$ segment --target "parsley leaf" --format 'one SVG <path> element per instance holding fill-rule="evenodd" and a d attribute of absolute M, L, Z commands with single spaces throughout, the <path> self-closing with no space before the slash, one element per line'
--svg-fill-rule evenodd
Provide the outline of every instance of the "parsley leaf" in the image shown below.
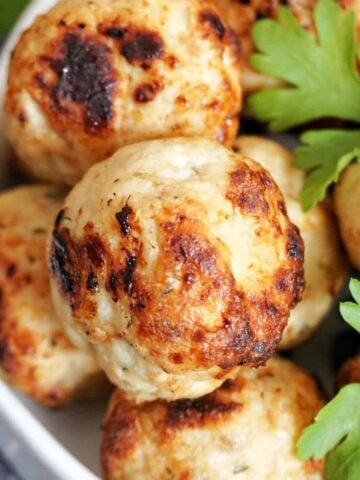
<path fill-rule="evenodd" d="M 303 461 L 313 458 L 318 460 L 326 455 L 325 468 L 325 476 L 327 480 L 358 480 L 360 476 L 360 383 L 354 383 L 345 386 L 339 392 L 326 406 L 322 408 L 316 417 L 314 423 L 305 429 L 297 443 L 297 454 L 299 459 Z M 345 302 L 340 304 L 340 312 L 344 319 L 360 333 L 360 281 L 354 278 L 350 280 L 349 287 L 355 302 Z"/>
<path fill-rule="evenodd" d="M 360 160 L 360 130 L 332 130 L 315 130 L 309 131 L 301 136 L 301 140 L 305 145 L 298 147 L 295 151 L 294 165 L 298 168 L 310 171 L 310 173 L 305 180 L 304 186 L 301 195 L 301 201 L 304 212 L 310 209 L 317 203 L 322 200 L 325 196 L 327 188 L 333 183 L 337 181 L 342 170 L 353 160 Z"/>
<path fill-rule="evenodd" d="M 342 12 L 340 7 L 332 0 L 319 0 L 314 11 L 314 17 L 318 40 L 315 39 L 299 25 L 292 13 L 285 7 L 280 8 L 278 21 L 267 19 L 256 22 L 253 31 L 255 45 L 259 51 L 252 56 L 252 65 L 257 69 L 287 82 L 290 86 L 282 88 L 275 88 L 264 90 L 251 96 L 249 100 L 250 105 L 259 119 L 270 123 L 270 128 L 278 132 L 312 120 L 327 117 L 331 117 L 360 122 L 360 82 L 355 65 L 358 49 L 355 38 L 355 17 L 352 11 Z"/>
<path fill-rule="evenodd" d="M 329 480 L 358 480 L 360 477 L 360 410 L 359 406 L 360 394 L 360 384 L 356 383 L 343 387 L 333 400 L 320 410 L 315 423 L 306 428 L 298 442 L 298 457 L 302 460 L 306 460 L 310 458 L 319 459 L 327 454 L 325 466 L 325 477 Z"/>
<path fill-rule="evenodd" d="M 352 278 L 349 284 L 350 291 L 356 302 L 357 303 L 351 302 L 342 302 L 340 305 L 340 312 L 345 321 L 349 324 L 360 333 L 360 281 L 356 279 Z M 359 398 L 359 404 L 360 402 L 360 396 Z"/>

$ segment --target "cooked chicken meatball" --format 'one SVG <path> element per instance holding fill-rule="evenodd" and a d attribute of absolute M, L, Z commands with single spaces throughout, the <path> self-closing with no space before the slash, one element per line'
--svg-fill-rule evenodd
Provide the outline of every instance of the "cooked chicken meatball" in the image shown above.
<path fill-rule="evenodd" d="M 55 224 L 50 255 L 53 296 L 56 306 L 74 339 L 81 343 L 90 341 L 97 352 L 99 360 L 112 382 L 140 399 L 196 397 L 214 390 L 238 364 L 256 366 L 264 364 L 279 343 L 291 309 L 299 301 L 303 288 L 303 245 L 297 229 L 288 219 L 282 195 L 272 178 L 256 163 L 226 149 L 215 141 L 199 138 L 180 138 L 139 143 L 119 150 L 112 158 L 93 167 L 68 196 Z"/>
<path fill-rule="evenodd" d="M 341 368 L 338 374 L 337 380 L 337 384 L 338 388 L 339 388 L 350 383 L 360 383 L 360 353 L 354 357 L 346 361 Z"/>
<path fill-rule="evenodd" d="M 106 0 L 62 0 L 47 14 L 39 17 L 30 29 L 23 34 L 11 59 L 6 105 L 8 135 L 24 170 L 35 177 L 57 183 L 75 184 L 91 165 L 111 155 L 121 146 L 148 139 L 198 135 L 212 138 L 229 145 L 236 136 L 241 99 L 239 51 L 237 37 L 228 26 L 211 0 L 179 0 L 170 3 L 165 0 Z"/>
<path fill-rule="evenodd" d="M 169 403 L 160 400 L 136 405 L 121 389 L 115 391 L 110 402 L 104 425 L 101 454 L 101 459 L 106 480 L 183 480 L 227 480 L 240 478 L 244 480 L 321 480 L 322 461 L 301 463 L 296 457 L 295 448 L 296 442 L 304 427 L 310 424 L 324 402 L 312 378 L 301 369 L 288 361 L 272 358 L 266 366 L 257 370 L 242 369 L 233 382 L 228 380 L 216 391 L 206 396 L 193 400 L 179 400 Z"/>
<path fill-rule="evenodd" d="M 0 376 L 35 400 L 43 404 L 54 407 L 62 406 L 77 396 L 95 394 L 97 388 L 105 385 L 104 377 L 96 363 L 93 355 L 75 348 L 66 337 L 56 317 L 51 298 L 45 252 L 46 236 L 49 231 L 64 194 L 51 187 L 41 186 L 25 186 L 0 194 Z"/>
<path fill-rule="evenodd" d="M 348 266 L 339 241 L 336 226 L 327 206 L 323 204 L 318 205 L 308 212 L 303 213 L 300 202 L 300 192 L 304 181 L 305 173 L 292 167 L 292 156 L 290 152 L 274 141 L 256 136 L 240 136 L 235 143 L 235 150 L 244 155 L 257 161 L 270 172 L 284 195 L 289 216 L 299 229 L 304 242 L 305 250 L 304 264 L 305 280 L 305 288 L 302 300 L 291 313 L 288 324 L 284 332 L 280 347 L 284 349 L 294 347 L 309 338 L 328 312 L 336 295 L 343 285 L 347 277 Z"/>
<path fill-rule="evenodd" d="M 360 271 L 360 163 L 354 163 L 345 169 L 335 187 L 334 194 L 334 205 L 343 242 L 349 255 L 351 262 L 356 269 Z"/>

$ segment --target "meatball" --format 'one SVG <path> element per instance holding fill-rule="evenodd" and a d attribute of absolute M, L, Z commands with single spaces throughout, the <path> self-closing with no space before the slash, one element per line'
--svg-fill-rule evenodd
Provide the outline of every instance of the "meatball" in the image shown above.
<path fill-rule="evenodd" d="M 149 139 L 182 136 L 206 136 L 230 145 L 236 136 L 241 99 L 239 51 L 237 37 L 227 25 L 215 5 L 209 0 L 179 0 L 170 3 L 165 0 L 94 0 L 90 2 L 79 0 L 61 0 L 48 14 L 38 17 L 33 26 L 22 35 L 11 60 L 6 100 L 7 132 L 23 169 L 36 178 L 57 183 L 75 184 L 91 165 L 108 157 L 123 145 Z"/>
<path fill-rule="evenodd" d="M 115 391 L 110 402 L 104 425 L 101 453 L 102 466 L 107 480 L 138 480 L 142 479 L 181 480 L 227 480 L 240 478 L 244 480 L 266 479 L 289 480 L 322 480 L 322 461 L 301 463 L 296 457 L 295 444 L 303 429 L 310 423 L 324 402 L 312 378 L 304 371 L 288 361 L 272 358 L 266 366 L 256 370 L 242 369 L 233 381 L 228 380 L 216 391 L 206 396 L 192 400 L 179 400 L 168 403 L 159 400 L 136 405 L 121 389 Z"/>
<path fill-rule="evenodd" d="M 95 394 L 105 383 L 105 378 L 96 363 L 92 354 L 81 351 L 73 346 L 66 337 L 56 316 L 52 303 L 49 285 L 49 278 L 45 253 L 46 236 L 50 229 L 64 194 L 45 186 L 26 186 L 0 194 L 0 376 L 35 400 L 48 406 L 59 407 L 76 397 Z"/>
<path fill-rule="evenodd" d="M 348 384 L 353 383 L 360 383 L 360 353 L 354 357 L 346 361 L 342 366 L 338 374 L 337 379 L 337 383 L 338 389 Z"/>
<path fill-rule="evenodd" d="M 341 176 L 339 181 L 335 187 L 334 194 L 334 205 L 343 242 L 349 255 L 351 262 L 356 269 L 360 271 L 360 163 L 354 163 L 345 169 Z"/>
<path fill-rule="evenodd" d="M 256 366 L 264 364 L 279 343 L 291 309 L 299 301 L 303 288 L 303 245 L 297 229 L 288 219 L 281 194 L 272 178 L 256 163 L 226 149 L 215 141 L 199 138 L 180 138 L 138 143 L 119 150 L 112 158 L 91 168 L 69 195 L 55 225 L 50 255 L 53 298 L 62 318 L 78 338 L 79 344 L 90 341 L 97 352 L 99 361 L 113 383 L 141 399 L 197 397 L 218 387 L 238 364 Z"/>
<path fill-rule="evenodd" d="M 305 173 L 292 167 L 292 155 L 282 146 L 271 140 L 255 136 L 243 136 L 238 138 L 235 144 L 235 150 L 246 156 L 254 159 L 270 172 L 279 186 L 285 198 L 288 213 L 291 220 L 297 225 L 304 241 L 305 251 L 304 265 L 305 279 L 305 288 L 302 300 L 291 313 L 288 324 L 285 330 L 280 347 L 285 349 L 294 347 L 309 338 L 328 312 L 336 295 L 344 284 L 348 273 L 348 265 L 339 241 L 335 224 L 328 208 L 324 203 L 316 206 L 311 211 L 303 213 L 300 202 L 300 193 L 305 177 Z"/>

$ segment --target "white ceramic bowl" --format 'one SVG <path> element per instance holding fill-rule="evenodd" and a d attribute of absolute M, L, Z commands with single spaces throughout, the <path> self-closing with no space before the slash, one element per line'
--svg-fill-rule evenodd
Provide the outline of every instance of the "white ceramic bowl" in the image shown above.
<path fill-rule="evenodd" d="M 105 403 L 93 402 L 81 403 L 56 412 L 40 406 L 14 392 L 0 380 L 0 447 L 25 480 L 100 480 L 99 453 L 100 431 L 101 423 L 106 407 Z M 293 359 L 307 368 L 323 381 L 328 390 L 332 389 L 332 374 L 330 362 L 330 356 L 332 337 L 329 333 L 344 328 L 343 322 L 339 322 L 337 305 L 335 302 L 333 312 L 322 325 L 312 341 L 293 352 Z M 9 55 L 16 42 L 20 32 L 30 25 L 36 15 L 45 11 L 54 4 L 57 0 L 35 0 L 29 6 L 19 20 L 2 51 L 0 59 L 0 187 L 4 188 L 12 182 L 7 169 L 7 146 L 3 132 L 2 100 L 5 88 Z M 294 136 L 281 136 L 278 140 L 290 147 L 294 145 Z"/>

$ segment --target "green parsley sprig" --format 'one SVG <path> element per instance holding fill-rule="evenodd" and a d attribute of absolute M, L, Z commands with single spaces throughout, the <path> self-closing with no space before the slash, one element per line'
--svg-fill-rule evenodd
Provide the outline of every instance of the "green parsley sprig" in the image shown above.
<path fill-rule="evenodd" d="M 306 179 L 301 194 L 301 200 L 304 211 L 307 211 L 319 202 L 324 199 L 328 187 L 333 183 L 338 181 L 340 174 L 344 168 L 353 161 L 360 159 L 360 130 L 324 129 L 326 130 L 312 130 L 307 132 L 300 137 L 303 145 L 295 149 L 294 166 L 312 172 Z"/>
<path fill-rule="evenodd" d="M 360 48 L 356 41 L 355 17 L 352 11 L 343 12 L 335 0 L 319 0 L 314 11 L 316 38 L 299 26 L 298 22 L 288 8 L 280 7 L 278 20 L 267 19 L 256 22 L 253 31 L 254 42 L 258 52 L 252 56 L 252 64 L 257 70 L 276 77 L 287 83 L 285 87 L 267 89 L 250 96 L 249 104 L 259 119 L 268 122 L 271 129 L 275 131 L 282 131 L 322 117 L 332 117 L 360 123 L 360 79 L 356 66 L 356 61 Z M 321 130 L 306 132 L 300 139 L 306 144 L 295 151 L 295 166 L 309 172 L 302 194 L 302 204 L 304 211 L 309 209 L 324 198 L 328 186 L 337 180 L 342 170 L 354 159 L 358 159 L 360 144 L 360 130 L 353 131 L 339 130 Z"/>
<path fill-rule="evenodd" d="M 325 457 L 325 476 L 327 480 L 358 480 L 360 476 L 360 383 L 354 383 L 345 386 L 339 392 L 317 415 L 314 423 L 305 429 L 300 438 L 297 445 L 299 459 L 304 461 L 311 458 L 316 459 Z M 346 302 L 340 304 L 340 311 L 345 321 L 353 327 L 360 333 L 360 281 L 352 278 L 349 285 L 352 294 L 356 302 Z"/>

